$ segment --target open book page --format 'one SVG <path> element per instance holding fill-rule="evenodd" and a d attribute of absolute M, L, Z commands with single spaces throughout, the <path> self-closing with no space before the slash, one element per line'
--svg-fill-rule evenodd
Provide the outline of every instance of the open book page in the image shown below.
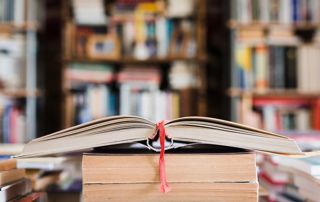
<path fill-rule="evenodd" d="M 192 142 L 200 142 L 210 144 L 222 145 L 243 148 L 252 150 L 269 152 L 300 155 L 301 151 L 295 142 L 287 137 L 262 130 L 231 122 L 223 120 L 205 117 L 185 117 L 173 120 L 166 123 L 166 130 L 169 136 L 176 140 Z"/>
<path fill-rule="evenodd" d="M 255 128 L 241 124 L 224 120 L 220 119 L 206 117 L 196 116 L 192 116 L 188 117 L 184 117 L 172 120 L 166 123 L 167 126 L 173 125 L 177 125 L 185 123 L 189 123 L 200 124 L 198 125 L 204 124 L 215 125 L 221 127 L 225 127 L 239 131 L 246 131 L 247 133 L 252 132 L 258 133 L 261 135 L 265 134 L 282 138 L 288 138 L 285 136 L 281 135 L 270 132 L 263 130 Z"/>
<path fill-rule="evenodd" d="M 110 132 L 115 130 L 119 130 L 123 129 L 144 127 L 149 128 L 154 128 L 155 124 L 145 119 L 139 118 L 141 117 L 129 116 L 113 116 L 111 117 L 98 119 L 87 123 L 72 127 L 53 133 L 33 140 L 33 142 L 42 141 L 46 141 L 51 139 L 60 138 L 68 136 L 81 135 L 88 135 L 98 133 L 106 132 Z"/>
<path fill-rule="evenodd" d="M 26 156 L 30 157 L 72 152 L 90 149 L 92 148 L 110 145 L 135 142 L 145 140 L 155 132 L 155 124 L 147 120 L 133 116 L 115 116 L 113 117 L 103 118 L 56 132 L 33 140 L 26 145 L 20 157 Z"/>

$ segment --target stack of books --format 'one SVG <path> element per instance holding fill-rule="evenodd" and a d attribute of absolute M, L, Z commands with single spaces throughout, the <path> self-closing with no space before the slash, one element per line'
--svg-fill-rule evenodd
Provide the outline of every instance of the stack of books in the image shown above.
<path fill-rule="evenodd" d="M 143 118 L 134 116 L 114 116 L 95 120 L 88 123 L 65 129 L 31 141 L 24 148 L 23 152 L 15 158 L 32 158 L 47 155 L 52 155 L 72 153 L 95 149 L 94 153 L 85 154 L 82 161 L 84 197 L 86 201 L 127 201 L 128 199 L 136 201 L 247 201 L 258 201 L 258 188 L 256 170 L 255 155 L 245 151 L 250 150 L 290 156 L 306 156 L 307 154 L 301 151 L 296 142 L 288 137 L 227 121 L 205 117 L 186 117 L 155 123 Z M 126 146 L 120 152 L 119 147 L 128 144 L 137 144 L 142 148 L 160 152 L 160 155 L 155 153 L 136 151 L 127 151 L 131 147 Z M 206 146 L 205 150 L 198 149 L 199 145 Z M 166 149 L 168 154 L 164 155 Z M 171 140 L 168 144 L 166 140 Z"/>
<path fill-rule="evenodd" d="M 27 197 L 26 195 L 30 194 L 32 192 L 32 188 L 31 181 L 25 178 L 26 174 L 24 169 L 17 169 L 17 167 L 16 160 L 12 159 L 8 160 L 0 161 L 0 201 L 10 201 L 19 198 Z"/>
<path fill-rule="evenodd" d="M 264 183 L 262 185 L 266 187 L 271 194 L 270 197 L 271 200 L 277 200 L 285 199 L 293 201 L 319 201 L 320 181 L 319 182 L 320 174 L 320 157 L 312 157 L 300 159 L 292 159 L 284 157 L 270 157 L 262 163 L 262 170 L 259 181 Z"/>
<path fill-rule="evenodd" d="M 251 153 L 228 153 L 166 154 L 166 168 L 167 178 L 171 191 L 167 193 L 161 193 L 159 189 L 159 166 L 158 168 L 159 155 L 155 154 L 123 154 L 89 153 L 83 156 L 82 168 L 83 170 L 83 195 L 85 201 L 125 201 L 130 198 L 133 201 L 234 201 L 257 201 L 258 193 L 258 188 L 256 172 L 255 154 Z"/>

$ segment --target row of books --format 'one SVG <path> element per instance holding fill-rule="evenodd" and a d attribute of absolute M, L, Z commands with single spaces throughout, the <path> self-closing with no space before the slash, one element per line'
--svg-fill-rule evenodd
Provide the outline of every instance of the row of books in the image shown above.
<path fill-rule="evenodd" d="M 15 25 L 22 25 L 26 22 L 27 14 L 27 0 L 0 0 L 0 23 L 5 23 L 3 24 L 10 23 L 11 23 Z"/>
<path fill-rule="evenodd" d="M 117 59 L 121 56 L 119 55 L 140 59 L 171 57 L 183 57 L 190 58 L 195 57 L 197 48 L 194 29 L 196 24 L 189 20 L 181 20 L 177 21 L 160 17 L 155 20 L 149 21 L 144 21 L 139 24 L 138 22 L 130 20 L 116 25 L 116 33 L 108 33 L 99 29 L 86 26 L 87 27 L 75 27 L 73 31 L 75 36 L 70 40 L 74 41 L 71 49 L 73 57 L 80 58 L 95 58 L 96 56 L 90 52 L 90 47 L 94 47 L 91 41 L 95 38 L 101 36 L 106 38 L 110 36 L 109 42 L 114 50 L 115 48 L 114 54 L 111 59 Z M 105 58 L 112 54 L 112 50 L 107 51 L 107 46 L 101 51 L 106 51 Z M 136 31 L 140 29 L 141 31 Z"/>
<path fill-rule="evenodd" d="M 73 11 L 74 9 L 75 20 L 78 25 L 92 25 L 96 26 L 101 25 L 106 25 L 110 17 L 116 17 L 117 19 L 125 17 L 133 17 L 137 12 L 149 15 L 157 14 L 161 14 L 167 17 L 187 17 L 193 14 L 196 2 L 193 0 L 171 0 L 167 1 L 161 0 L 150 0 L 146 1 L 142 0 L 131 1 L 121 0 L 116 0 L 111 4 L 107 2 L 107 6 L 103 0 L 93 0 L 89 3 L 84 0 L 73 0 L 72 3 Z M 104 7 L 108 7 L 108 14 L 111 16 L 107 16 Z"/>
<path fill-rule="evenodd" d="M 233 5 L 232 4 L 233 14 L 233 18 L 239 22 L 245 24 L 257 22 L 264 23 L 276 23 L 285 24 L 306 23 L 315 24 L 320 22 L 320 2 L 317 0 L 235 0 L 237 1 L 232 1 Z"/>
<path fill-rule="evenodd" d="M 259 128 L 263 128 L 269 131 L 280 132 L 285 131 L 306 132 L 306 133 L 314 130 L 318 130 L 320 127 L 318 119 L 319 115 L 319 105 L 317 100 L 300 99 L 282 98 L 276 98 L 270 97 L 268 98 L 244 98 L 237 100 L 237 106 L 239 114 L 238 121 Z"/>
<path fill-rule="evenodd" d="M 84 123 L 91 120 L 107 116 L 118 115 L 118 103 L 117 105 L 118 96 L 111 88 L 110 86 L 103 84 L 89 84 L 83 85 L 79 84 L 72 87 L 71 93 L 67 96 L 66 101 L 66 122 L 70 125 L 75 125 L 79 124 Z"/>
<path fill-rule="evenodd" d="M 26 44 L 24 35 L 19 34 L 13 34 L 15 35 L 8 36 L 4 35 L 0 36 L 0 88 L 13 89 L 17 89 L 25 87 L 25 70 L 26 72 L 25 62 L 26 58 L 25 57 Z"/>
<path fill-rule="evenodd" d="M 0 142 L 5 143 L 24 143 L 26 140 L 26 120 L 25 111 L 23 105 L 18 101 L 9 100 L 5 99 L 5 101 L 1 103 L 0 112 L 0 119 L 1 123 L 0 132 Z"/>
<path fill-rule="evenodd" d="M 196 82 L 192 73 L 195 68 L 191 65 L 175 62 L 171 68 L 169 76 L 169 84 L 175 90 L 164 89 L 160 89 L 162 78 L 160 69 L 152 66 L 148 67 L 125 67 L 116 74 L 114 68 L 108 65 L 100 64 L 81 64 L 77 63 L 71 64 L 66 70 L 65 74 L 69 93 L 66 100 L 67 120 L 68 125 L 83 123 L 88 121 L 106 116 L 119 115 L 135 115 L 154 120 L 165 120 L 175 118 L 181 115 L 189 115 L 196 114 L 196 93 L 193 89 Z"/>
<path fill-rule="evenodd" d="M 301 103 L 295 103 L 293 106 L 289 103 L 282 105 L 284 106 L 278 105 L 267 104 L 263 106 L 256 107 L 256 111 L 260 116 L 262 120 L 262 124 L 264 129 L 271 131 L 283 131 L 281 130 L 287 131 L 291 130 L 292 131 L 310 131 L 312 128 L 312 109 L 309 104 Z"/>
<path fill-rule="evenodd" d="M 249 90 L 257 90 L 262 91 L 270 89 L 296 89 L 303 92 L 318 92 L 320 89 L 317 83 L 317 79 L 318 71 L 320 74 L 320 68 L 316 65 L 320 62 L 318 56 L 320 49 L 315 46 L 288 47 L 286 46 L 253 46 L 241 44 L 236 47 L 235 53 L 237 70 L 236 75 L 237 80 L 235 84 L 238 88 Z"/>
<path fill-rule="evenodd" d="M 161 68 L 157 66 L 125 66 L 118 71 L 114 66 L 102 63 L 71 63 L 65 70 L 64 76 L 66 83 L 67 88 L 72 88 L 73 85 L 81 84 L 109 84 L 114 82 L 121 83 L 128 81 L 135 81 L 137 80 L 148 81 L 159 86 L 163 79 L 162 75 Z M 170 67 L 168 77 L 170 88 L 177 90 L 182 89 L 193 88 L 197 87 L 199 82 L 196 76 L 198 67 L 197 64 L 180 61 L 174 61 Z"/>
<path fill-rule="evenodd" d="M 320 173 L 318 172 L 320 167 L 320 157 L 312 157 L 300 159 L 292 159 L 284 157 L 274 156 L 272 157 L 265 157 L 261 164 L 261 169 L 259 175 L 259 180 L 260 184 L 268 190 L 269 194 L 268 201 L 318 201 L 320 188 L 319 179 Z"/>

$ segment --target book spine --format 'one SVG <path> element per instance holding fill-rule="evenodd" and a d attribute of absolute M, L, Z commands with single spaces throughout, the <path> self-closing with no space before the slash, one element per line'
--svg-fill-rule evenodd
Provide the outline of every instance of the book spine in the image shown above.
<path fill-rule="evenodd" d="M 268 77 L 269 73 L 268 66 L 268 57 L 267 48 L 263 46 L 259 46 L 261 47 L 257 47 L 256 51 L 256 55 L 255 74 L 255 85 L 257 90 L 266 90 L 268 87 Z"/>
<path fill-rule="evenodd" d="M 286 74 L 285 83 L 286 88 L 291 89 L 295 89 L 297 86 L 297 63 L 296 56 L 297 58 L 296 52 L 296 48 L 294 47 L 288 47 L 286 48 L 285 49 L 285 70 Z"/>

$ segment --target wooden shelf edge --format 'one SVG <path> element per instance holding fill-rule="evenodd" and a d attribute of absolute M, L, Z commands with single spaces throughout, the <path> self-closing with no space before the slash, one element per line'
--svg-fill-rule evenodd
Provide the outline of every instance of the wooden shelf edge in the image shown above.
<path fill-rule="evenodd" d="M 30 30 L 32 31 L 36 31 L 40 29 L 40 27 L 38 23 L 25 23 L 21 24 L 7 23 L 0 23 L 0 31 L 3 32 L 21 31 L 26 31 Z"/>
<path fill-rule="evenodd" d="M 189 58 L 183 57 L 179 57 L 159 58 L 150 58 L 145 60 L 141 60 L 133 58 L 127 57 L 116 59 L 100 59 L 80 58 L 65 58 L 64 61 L 67 62 L 80 62 L 87 63 L 85 62 L 92 63 L 100 63 L 98 62 L 105 63 L 124 64 L 143 64 L 162 63 L 170 63 L 176 61 L 182 61 L 191 62 L 204 63 L 207 61 L 207 57 L 205 56 L 200 57 Z"/>
<path fill-rule="evenodd" d="M 6 89 L 0 89 L 0 96 L 4 96 L 18 98 L 35 97 L 40 97 L 41 95 L 41 94 L 40 90 L 36 90 L 35 92 L 29 92 L 25 89 L 16 89 L 12 90 Z"/>
<path fill-rule="evenodd" d="M 304 92 L 292 89 L 272 89 L 264 91 L 252 90 L 245 90 L 237 88 L 231 88 L 227 90 L 227 95 L 231 97 L 251 96 L 256 97 L 267 97 L 286 98 L 320 98 L 320 92 Z"/>
<path fill-rule="evenodd" d="M 261 29 L 267 29 L 277 27 L 285 28 L 290 29 L 316 29 L 320 28 L 320 24 L 318 23 L 289 23 L 291 24 L 278 23 L 270 22 L 266 23 L 260 22 L 256 22 L 242 23 L 235 20 L 230 20 L 227 24 L 227 26 L 231 29 L 246 29 L 250 28 Z"/>

